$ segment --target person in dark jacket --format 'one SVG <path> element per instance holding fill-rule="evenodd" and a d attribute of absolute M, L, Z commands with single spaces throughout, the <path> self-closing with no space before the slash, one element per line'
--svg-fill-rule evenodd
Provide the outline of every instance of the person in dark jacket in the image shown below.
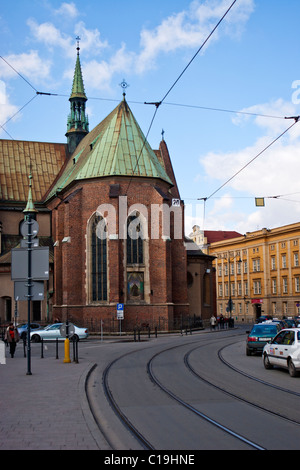
<path fill-rule="evenodd" d="M 10 354 L 13 359 L 14 355 L 17 343 L 19 340 L 19 334 L 17 328 L 11 322 L 6 330 L 4 340 L 9 344 L 10 348 Z"/>

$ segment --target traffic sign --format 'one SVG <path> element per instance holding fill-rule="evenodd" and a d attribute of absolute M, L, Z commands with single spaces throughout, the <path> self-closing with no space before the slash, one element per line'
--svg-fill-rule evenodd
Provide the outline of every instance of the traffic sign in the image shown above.
<path fill-rule="evenodd" d="M 118 303 L 117 306 L 117 319 L 119 320 L 123 320 L 124 318 L 124 304 L 120 303 Z"/>
<path fill-rule="evenodd" d="M 29 229 L 31 225 L 31 233 L 32 237 L 36 237 L 39 231 L 39 226 L 38 222 L 34 220 L 28 221 L 29 220 L 25 220 L 21 223 L 20 227 L 21 235 L 22 233 L 23 237 L 27 237 L 28 235 Z"/>
<path fill-rule="evenodd" d="M 15 281 L 14 284 L 14 297 L 15 301 L 23 301 L 27 300 L 36 301 L 40 301 L 44 300 L 44 281 L 31 281 L 31 296 L 29 300 L 28 295 L 28 281 Z"/>
<path fill-rule="evenodd" d="M 32 259 L 31 270 L 31 278 L 35 280 L 49 280 L 49 247 L 37 247 L 32 249 L 31 254 Z M 28 250 L 25 248 L 13 248 L 11 251 L 11 280 L 26 280 L 28 277 Z"/>
<path fill-rule="evenodd" d="M 68 326 L 68 337 L 70 337 L 74 335 L 75 333 L 75 326 L 71 323 L 69 323 Z M 60 332 L 63 337 L 66 337 L 67 333 L 67 327 L 66 323 L 63 323 L 60 328 Z"/>

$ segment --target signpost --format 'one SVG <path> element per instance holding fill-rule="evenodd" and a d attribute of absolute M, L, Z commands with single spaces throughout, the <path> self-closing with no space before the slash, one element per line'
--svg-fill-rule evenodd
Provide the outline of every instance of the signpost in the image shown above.
<path fill-rule="evenodd" d="M 120 303 L 118 303 L 117 306 L 117 318 L 120 322 L 120 337 L 121 335 L 121 323 L 123 319 L 124 321 L 124 304 Z"/>
<path fill-rule="evenodd" d="M 43 300 L 44 296 L 44 280 L 49 280 L 49 247 L 39 247 L 38 239 L 34 238 L 38 235 L 39 226 L 32 216 L 37 212 L 32 204 L 31 193 L 31 182 L 30 187 L 28 201 L 27 205 L 24 211 L 25 215 L 25 219 L 21 226 L 21 232 L 24 238 L 21 241 L 21 248 L 15 248 L 11 250 L 11 279 L 15 281 L 14 286 L 14 293 L 15 301 L 27 301 L 28 307 L 28 311 L 27 346 L 27 375 L 32 375 L 31 370 L 31 350 L 30 333 L 31 311 L 31 302 L 34 300 Z"/>

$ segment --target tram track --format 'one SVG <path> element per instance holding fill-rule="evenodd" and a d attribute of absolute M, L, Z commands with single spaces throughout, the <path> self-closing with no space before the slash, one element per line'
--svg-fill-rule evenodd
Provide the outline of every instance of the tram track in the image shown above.
<path fill-rule="evenodd" d="M 218 351 L 218 356 L 221 362 L 229 368 L 233 370 L 237 373 L 257 382 L 258 382 L 267 386 L 283 392 L 289 394 L 294 395 L 300 397 L 300 393 L 283 387 L 278 386 L 249 374 L 234 366 L 224 359 L 222 352 L 224 349 L 228 347 L 228 345 L 227 345 L 223 347 Z"/>
<path fill-rule="evenodd" d="M 236 399 L 248 404 L 255 408 L 262 410 L 282 419 L 284 419 L 296 425 L 300 425 L 300 421 L 290 418 L 286 416 L 281 413 L 275 412 L 269 408 L 260 405 L 249 400 L 242 396 L 235 393 L 229 391 L 224 387 L 220 386 L 205 378 L 201 375 L 193 368 L 189 362 L 189 357 L 191 353 L 195 351 L 198 348 L 194 348 L 184 355 L 184 361 L 187 368 L 200 380 L 206 383 L 212 387 L 229 396 Z M 236 373 L 241 375 L 249 379 L 282 392 L 300 397 L 300 393 L 275 385 L 263 380 L 253 376 L 233 366 L 227 361 L 222 357 L 222 351 L 230 345 L 227 345 L 218 350 L 218 356 L 221 362 Z"/>
<path fill-rule="evenodd" d="M 210 338 L 209 343 L 199 344 L 199 339 L 183 344 L 166 347 L 153 354 L 140 365 L 148 377 L 150 383 L 154 384 L 157 389 L 168 397 L 179 406 L 187 410 L 196 417 L 214 427 L 220 432 L 228 435 L 233 439 L 250 449 L 265 450 L 266 447 L 252 438 L 247 438 L 243 433 L 235 431 L 234 426 L 228 426 L 206 413 L 196 408 L 193 404 L 170 389 L 170 386 L 165 386 L 162 380 L 157 377 L 155 361 L 164 355 L 184 347 L 189 349 L 183 356 L 184 366 L 187 370 L 192 375 L 209 386 L 215 388 L 219 392 L 228 396 L 232 399 L 240 401 L 257 408 L 260 412 L 272 414 L 276 418 L 286 420 L 295 425 L 299 425 L 300 423 L 273 411 L 251 402 L 243 397 L 228 391 L 225 388 L 215 384 L 208 380 L 192 367 L 189 361 L 190 355 L 196 350 L 209 345 L 220 340 Z M 142 349 L 131 351 L 116 358 L 107 365 L 103 371 L 102 376 L 102 385 L 105 397 L 110 406 L 123 425 L 134 438 L 138 444 L 139 448 L 146 450 L 156 450 L 156 446 L 149 437 L 139 422 L 138 423 L 123 410 L 115 395 L 113 387 L 110 382 L 110 377 L 115 373 L 114 368 L 122 366 L 122 361 L 126 361 L 130 355 L 139 354 L 147 354 L 147 349 L 150 351 L 147 347 Z M 217 351 L 218 358 L 224 365 L 245 376 L 248 375 L 243 371 L 235 370 L 222 356 L 222 350 L 230 345 L 225 345 Z M 100 431 L 102 425 L 93 409 L 94 405 L 93 400 L 89 399 L 90 407 Z M 88 396 L 89 392 L 89 388 L 87 385 L 86 390 Z M 249 379 L 254 380 L 254 377 L 249 375 Z M 114 448 L 111 438 L 110 445 Z M 226 339 L 231 338 L 227 335 Z M 126 393 L 126 387 L 123 392 Z M 198 343 L 196 347 L 194 343 Z M 146 380 L 144 376 L 142 380 Z M 297 392 L 293 392 L 298 396 Z"/>
<path fill-rule="evenodd" d="M 159 354 L 154 355 L 148 363 L 147 366 L 148 373 L 152 381 L 157 385 L 168 395 L 178 403 L 186 408 L 196 415 L 200 418 L 208 422 L 222 431 L 229 434 L 236 439 L 257 450 L 265 450 L 263 447 L 239 434 L 235 432 L 231 429 L 223 425 L 219 422 L 215 420 L 203 413 L 198 410 L 193 406 L 180 398 L 172 392 L 166 387 L 158 380 L 153 372 L 153 361 Z"/>

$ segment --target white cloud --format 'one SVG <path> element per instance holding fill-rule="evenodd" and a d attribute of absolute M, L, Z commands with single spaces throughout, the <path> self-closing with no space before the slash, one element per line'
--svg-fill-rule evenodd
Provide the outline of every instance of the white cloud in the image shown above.
<path fill-rule="evenodd" d="M 85 55 L 90 54 L 96 55 L 102 52 L 102 50 L 108 47 L 108 41 L 101 41 L 101 35 L 98 29 L 90 30 L 85 27 L 85 23 L 82 21 L 75 25 L 75 30 L 76 34 L 80 37 L 81 41 L 80 42 L 80 50 L 84 51 Z"/>
<path fill-rule="evenodd" d="M 298 220 L 300 216 L 300 201 L 299 186 L 300 162 L 300 123 L 296 123 L 294 127 L 223 187 L 233 195 L 237 191 L 241 194 L 248 194 L 254 197 L 265 197 L 265 208 L 254 210 L 249 213 L 240 213 L 236 204 L 226 215 L 228 228 L 228 223 L 240 232 L 243 226 L 244 231 L 249 231 L 264 227 L 273 227 L 283 225 Z M 260 128 L 263 133 L 252 145 L 238 151 L 223 153 L 217 153 L 211 152 L 202 157 L 200 161 L 205 171 L 205 176 L 217 181 L 216 186 L 224 183 L 248 163 L 294 122 L 290 120 L 265 118 L 257 116 L 254 121 L 255 126 Z M 279 100 L 274 102 L 255 106 L 243 111 L 248 112 L 255 112 L 277 116 L 295 116 L 295 107 L 290 103 Z M 208 217 L 212 217 L 211 224 L 215 218 L 220 223 L 224 218 L 224 207 L 210 209 Z M 233 121 L 239 125 L 251 124 L 252 117 L 243 117 Z M 273 196 L 285 196 L 278 198 L 269 198 Z M 223 195 L 221 190 L 216 196 Z M 236 221 L 238 213 L 240 218 Z"/>
<path fill-rule="evenodd" d="M 148 30 L 144 29 L 141 33 L 141 52 L 137 61 L 137 71 L 142 72 L 154 66 L 155 60 L 160 53 L 168 53 L 173 52 L 181 48 L 199 48 L 203 42 L 224 14 L 232 2 L 228 0 L 207 0 L 204 4 L 196 0 L 190 4 L 189 9 L 172 15 L 166 19 L 158 26 L 153 30 Z M 253 0 L 241 0 L 232 9 L 226 18 L 227 24 L 231 28 L 225 28 L 227 33 L 233 35 L 237 28 L 240 31 L 254 9 L 254 4 Z M 217 40 L 220 34 L 217 29 L 209 42 Z"/>
<path fill-rule="evenodd" d="M 187 9 L 172 15 L 165 19 L 153 30 L 143 29 L 141 33 L 140 46 L 140 51 L 136 53 L 127 50 L 125 44 L 121 45 L 117 51 L 112 53 L 109 59 L 87 61 L 89 56 L 93 57 L 103 53 L 103 49 L 109 49 L 108 41 L 102 40 L 99 29 L 87 29 L 83 21 L 78 22 L 74 28 L 74 36 L 79 35 L 81 39 L 80 44 L 83 60 L 86 83 L 96 89 L 109 89 L 111 80 L 114 74 L 126 73 L 129 69 L 133 72 L 140 73 L 155 67 L 155 63 L 159 54 L 174 52 L 179 49 L 193 48 L 194 50 L 199 47 L 229 6 L 229 0 L 206 0 L 203 4 L 198 0 L 194 0 Z M 74 57 L 74 38 L 69 35 L 65 34 L 52 23 L 48 22 L 39 24 L 32 18 L 26 21 L 35 40 L 47 46 L 50 50 L 55 47 L 61 48 L 67 57 Z M 239 29 L 247 20 L 253 9 L 253 0 L 240 0 L 230 13 L 228 19 L 231 34 L 237 24 Z M 55 11 L 56 15 L 66 15 L 75 19 L 78 15 L 78 11 L 74 2 L 63 2 L 60 7 Z M 217 31 L 210 40 L 217 40 L 219 35 Z M 70 76 L 71 71 L 66 71 L 65 76 Z"/>
<path fill-rule="evenodd" d="M 29 53 L 17 54 L 13 54 L 3 57 L 8 62 L 0 61 L 0 78 L 9 79 L 18 77 L 17 73 L 7 64 L 9 64 L 17 71 L 34 82 L 37 82 L 38 80 L 47 78 L 49 75 L 51 66 L 51 62 L 48 60 L 43 60 L 39 57 L 39 53 L 32 49 Z"/>
<path fill-rule="evenodd" d="M 6 89 L 6 85 L 4 81 L 0 80 L 0 125 L 3 126 L 6 122 L 9 119 L 17 113 L 18 109 L 16 106 L 11 104 L 10 102 L 10 98 L 8 94 Z M 3 132 L 1 128 L 0 129 L 0 133 Z"/>
<path fill-rule="evenodd" d="M 53 10 L 56 15 L 61 15 L 61 16 L 73 19 L 77 17 L 79 15 L 79 11 L 78 11 L 76 6 L 73 2 L 69 3 L 63 2 L 61 6 L 57 10 Z"/>
<path fill-rule="evenodd" d="M 60 47 L 67 53 L 72 50 L 73 53 L 72 45 L 75 43 L 74 42 L 71 37 L 63 34 L 51 23 L 47 22 L 45 23 L 39 24 L 33 19 L 28 19 L 27 22 L 33 36 L 37 41 L 44 44 L 50 48 L 56 46 Z"/>
<path fill-rule="evenodd" d="M 113 55 L 111 57 L 109 61 L 104 61 L 99 62 L 95 60 L 87 62 L 83 62 L 82 66 L 84 79 L 87 88 L 93 88 L 99 90 L 110 90 L 110 85 L 112 78 L 114 74 L 120 74 L 130 69 L 133 62 L 133 54 L 127 53 L 125 44 L 123 44 L 119 50 Z M 73 71 L 69 71 L 68 74 L 69 78 L 73 73 Z"/>
<path fill-rule="evenodd" d="M 100 37 L 100 33 L 98 29 L 90 30 L 86 28 L 83 21 L 78 22 L 75 26 L 74 37 L 63 33 L 52 23 L 47 22 L 45 23 L 39 24 L 33 19 L 28 19 L 27 22 L 33 36 L 38 42 L 46 45 L 50 49 L 54 47 L 60 47 L 64 52 L 66 56 L 74 58 L 75 44 L 75 35 L 80 37 L 80 49 L 85 52 L 85 56 L 90 54 L 97 55 L 105 48 L 108 46 L 107 41 L 102 41 Z"/>

